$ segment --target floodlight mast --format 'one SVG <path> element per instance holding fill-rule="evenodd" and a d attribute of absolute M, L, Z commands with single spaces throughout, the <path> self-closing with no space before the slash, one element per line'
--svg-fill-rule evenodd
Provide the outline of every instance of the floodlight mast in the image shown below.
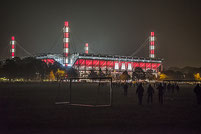
<path fill-rule="evenodd" d="M 11 38 L 11 43 L 10 41 L 11 47 L 11 51 L 10 49 L 11 53 L 11 58 L 14 58 L 15 56 L 16 48 L 15 41 L 15 37 L 13 35 Z"/>
<path fill-rule="evenodd" d="M 155 58 L 155 39 L 154 32 L 151 32 L 150 40 L 149 53 L 149 57 L 151 58 Z"/>
<path fill-rule="evenodd" d="M 88 47 L 88 43 L 85 43 L 85 54 L 88 54 L 89 48 Z"/>
<path fill-rule="evenodd" d="M 69 25 L 68 21 L 66 21 L 64 22 L 63 35 L 64 33 L 63 39 L 64 47 L 63 45 L 64 53 L 63 51 L 64 62 L 64 66 L 67 67 L 69 62 L 68 60 L 70 59 L 68 59 L 69 53 Z"/>

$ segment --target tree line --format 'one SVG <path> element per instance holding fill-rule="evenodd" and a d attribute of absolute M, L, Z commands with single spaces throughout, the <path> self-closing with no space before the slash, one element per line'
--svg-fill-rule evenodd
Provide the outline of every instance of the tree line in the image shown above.
<path fill-rule="evenodd" d="M 22 58 L 16 57 L 12 59 L 7 59 L 4 63 L 0 61 L 0 78 L 4 77 L 10 80 L 14 79 L 33 80 L 43 80 L 45 79 L 58 80 L 64 77 L 79 77 L 80 75 L 78 71 L 76 69 L 72 68 L 65 68 L 59 63 L 55 61 L 52 65 L 51 63 L 48 64 L 41 60 L 33 57 L 29 57 L 21 59 Z M 201 75 L 201 68 L 190 67 L 178 68 L 173 67 L 163 71 L 158 74 L 158 79 L 156 74 L 155 76 L 152 69 L 148 70 L 145 72 L 142 68 L 138 67 L 136 67 L 134 71 L 130 74 L 126 71 L 122 72 L 121 74 L 117 73 L 113 73 L 113 74 L 108 70 L 102 71 L 101 69 L 97 70 L 99 71 L 91 70 L 89 74 L 85 74 L 83 77 L 93 78 L 98 77 L 112 77 L 117 80 L 146 80 L 144 79 L 153 80 L 163 80 L 167 79 L 172 80 L 191 80 L 195 79 L 197 80 L 201 80 L 200 73 Z"/>
<path fill-rule="evenodd" d="M 29 57 L 21 59 L 18 57 L 16 57 L 12 59 L 8 59 L 4 62 L 5 63 L 1 62 L 0 67 L 0 76 L 1 78 L 5 77 L 5 78 L 9 79 L 9 81 L 16 79 L 30 80 L 40 80 L 49 79 L 49 75 L 51 71 L 57 74 L 56 72 L 59 70 L 64 70 L 62 71 L 66 72 L 68 71 L 64 69 L 60 63 L 56 62 L 53 63 L 55 64 L 48 64 L 41 60 L 33 57 Z M 61 74 L 57 73 L 59 74 L 55 76 L 57 80 L 59 78 Z M 64 75 L 63 73 L 62 75 Z"/>
<path fill-rule="evenodd" d="M 170 79 L 179 80 L 201 80 L 200 76 L 201 72 L 201 68 L 191 67 L 187 66 L 187 67 L 180 68 L 176 67 L 172 67 L 168 69 L 163 71 L 162 74 L 166 75 L 167 76 L 163 79 L 168 79 L 172 80 Z"/>

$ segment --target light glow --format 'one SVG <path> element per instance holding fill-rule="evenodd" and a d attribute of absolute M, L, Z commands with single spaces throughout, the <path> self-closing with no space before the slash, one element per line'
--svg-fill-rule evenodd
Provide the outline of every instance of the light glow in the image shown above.
<path fill-rule="evenodd" d="M 64 33 L 64 38 L 68 38 L 69 37 L 69 33 Z"/>
<path fill-rule="evenodd" d="M 68 48 L 64 48 L 64 53 L 69 53 L 69 49 Z"/>
<path fill-rule="evenodd" d="M 128 63 L 128 70 L 132 70 L 132 68 L 131 63 Z"/>
<path fill-rule="evenodd" d="M 67 27 L 65 27 L 64 30 L 65 33 L 68 33 L 69 32 L 69 28 Z"/>
<path fill-rule="evenodd" d="M 64 24 L 65 27 L 68 27 L 69 26 L 68 21 L 65 21 Z"/>
<path fill-rule="evenodd" d="M 88 43 L 85 43 L 85 53 L 88 54 L 89 47 L 88 49 Z"/>
<path fill-rule="evenodd" d="M 155 49 L 155 46 L 151 45 L 150 48 L 151 50 Z"/>
<path fill-rule="evenodd" d="M 121 69 L 124 70 L 126 69 L 125 64 L 126 63 L 122 63 L 122 65 Z"/>
<path fill-rule="evenodd" d="M 68 43 L 69 42 L 69 38 L 65 38 L 63 39 L 64 43 Z"/>
<path fill-rule="evenodd" d="M 65 63 L 69 64 L 68 63 L 68 58 L 66 58 L 65 61 Z"/>
<path fill-rule="evenodd" d="M 155 41 L 155 38 L 153 37 L 151 37 L 151 41 Z"/>
<path fill-rule="evenodd" d="M 115 63 L 115 69 L 118 70 L 119 68 L 119 63 Z"/>

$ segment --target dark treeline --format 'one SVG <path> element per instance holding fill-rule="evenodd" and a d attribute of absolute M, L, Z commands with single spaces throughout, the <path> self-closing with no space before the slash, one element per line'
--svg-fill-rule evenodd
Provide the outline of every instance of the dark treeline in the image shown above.
<path fill-rule="evenodd" d="M 4 77 L 10 80 L 14 79 L 33 80 L 41 80 L 48 79 L 50 76 L 50 72 L 53 72 L 54 75 L 56 80 L 60 79 L 59 72 L 58 74 L 58 69 L 63 71 L 65 76 L 70 77 L 78 77 L 80 73 L 76 70 L 72 68 L 68 68 L 68 69 L 63 68 L 61 64 L 57 62 L 54 62 L 54 64 L 48 64 L 41 60 L 33 57 L 29 57 L 21 59 L 18 57 L 16 57 L 12 59 L 8 59 L 4 62 L 0 61 L 0 78 L 4 78 Z M 156 80 L 160 78 L 156 76 L 158 75 L 154 75 L 153 70 L 147 70 L 145 73 L 142 68 L 138 67 L 129 75 L 127 71 L 126 71 L 121 74 L 116 74 L 116 76 L 113 76 L 109 70 L 107 70 L 103 73 L 104 72 L 100 69 L 99 71 L 91 70 L 90 74 L 85 74 L 85 75 L 81 77 L 112 77 L 115 79 L 130 80 L 128 79 L 137 80 L 143 80 L 147 79 L 152 80 Z M 195 74 L 200 74 L 196 76 L 201 80 L 200 76 L 201 72 L 201 68 L 192 67 L 188 67 L 180 68 L 172 67 L 167 70 L 160 72 L 168 76 L 164 79 L 190 80 L 194 80 L 195 78 Z"/>
<path fill-rule="evenodd" d="M 16 57 L 12 59 L 8 59 L 4 62 L 5 63 L 1 62 L 0 67 L 0 76 L 1 78 L 4 77 L 10 80 L 15 79 L 33 80 L 42 80 L 46 78 L 47 78 L 50 73 L 50 71 L 54 71 L 55 72 L 59 69 L 63 69 L 61 65 L 57 62 L 56 62 L 53 64 L 47 64 L 44 62 L 38 59 L 32 57 L 28 57 L 23 59 L 18 58 L 20 57 Z"/>
<path fill-rule="evenodd" d="M 187 80 L 191 80 L 195 79 L 195 74 L 199 74 L 197 73 L 201 74 L 201 66 L 200 68 L 192 67 L 186 66 L 188 67 L 180 68 L 176 67 L 172 67 L 167 70 L 163 70 L 165 71 L 161 72 L 165 74 L 169 77 L 166 79 L 179 79 L 183 80 L 181 79 Z"/>

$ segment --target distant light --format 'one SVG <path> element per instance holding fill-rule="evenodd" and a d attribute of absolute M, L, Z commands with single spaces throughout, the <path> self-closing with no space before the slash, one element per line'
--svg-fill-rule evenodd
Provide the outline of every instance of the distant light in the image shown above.
<path fill-rule="evenodd" d="M 132 68 L 131 63 L 128 63 L 128 70 L 132 70 Z"/>
<path fill-rule="evenodd" d="M 67 27 L 66 26 L 63 30 L 63 32 L 69 33 L 67 32 L 69 32 L 69 28 Z"/>
<path fill-rule="evenodd" d="M 63 39 L 64 43 L 68 43 L 69 42 L 69 38 L 65 38 Z"/>
<path fill-rule="evenodd" d="M 13 37 L 12 35 L 11 40 L 14 41 L 15 39 L 14 35 Z"/>
<path fill-rule="evenodd" d="M 155 48 L 155 46 L 151 45 L 150 48 L 152 50 L 156 49 Z"/>
<path fill-rule="evenodd" d="M 64 48 L 68 48 L 68 43 L 65 43 L 64 46 Z"/>
<path fill-rule="evenodd" d="M 127 69 L 125 67 L 125 63 L 122 63 L 122 68 L 121 69 L 123 70 Z"/>
<path fill-rule="evenodd" d="M 64 33 L 64 37 L 67 38 L 69 37 L 69 33 Z"/>
<path fill-rule="evenodd" d="M 68 48 L 64 48 L 64 53 L 69 53 L 69 49 Z"/>
<path fill-rule="evenodd" d="M 68 59 L 65 59 L 65 63 L 69 64 L 68 63 Z"/>
<path fill-rule="evenodd" d="M 88 44 L 88 43 L 85 43 L 85 54 L 88 54 L 88 49 L 89 51 Z"/>
<path fill-rule="evenodd" d="M 155 38 L 153 37 L 151 37 L 151 41 L 155 41 Z"/>
<path fill-rule="evenodd" d="M 65 21 L 64 24 L 65 27 L 68 27 L 69 26 L 68 21 Z"/>
<path fill-rule="evenodd" d="M 115 63 L 115 69 L 118 70 L 119 68 L 119 63 Z"/>

